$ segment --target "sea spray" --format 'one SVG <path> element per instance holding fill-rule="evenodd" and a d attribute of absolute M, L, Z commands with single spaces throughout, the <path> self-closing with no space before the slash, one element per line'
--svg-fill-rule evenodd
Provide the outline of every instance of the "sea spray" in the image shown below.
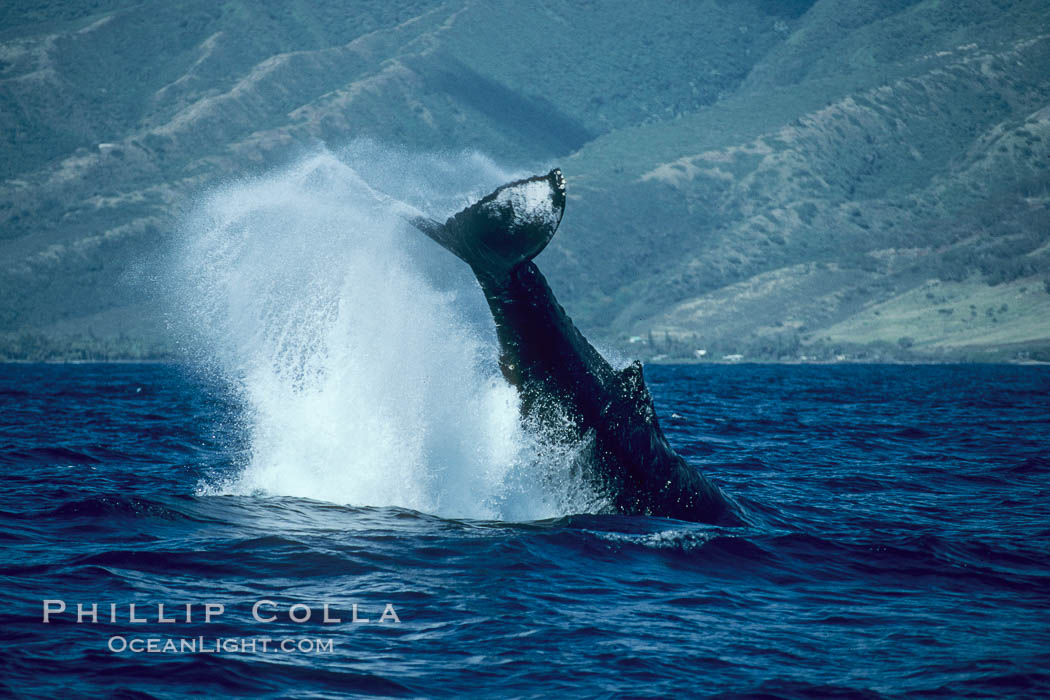
<path fill-rule="evenodd" d="M 325 150 L 271 175 L 229 183 L 207 194 L 182 228 L 170 272 L 175 325 L 197 359 L 216 369 L 240 397 L 250 451 L 245 465 L 236 478 L 204 485 L 203 492 L 258 493 L 312 498 L 356 505 L 399 506 L 451 517 L 535 519 L 596 508 L 595 497 L 572 476 L 573 447 L 558 444 L 520 426 L 516 392 L 499 377 L 490 317 L 468 269 L 406 224 L 404 214 L 421 212 L 440 219 L 516 175 L 475 154 L 415 157 L 360 142 L 338 156 Z"/>

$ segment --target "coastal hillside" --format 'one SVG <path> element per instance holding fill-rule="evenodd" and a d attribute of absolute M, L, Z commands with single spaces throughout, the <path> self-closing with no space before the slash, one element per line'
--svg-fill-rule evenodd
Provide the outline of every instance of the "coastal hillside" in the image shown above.
<path fill-rule="evenodd" d="M 142 262 L 169 239 L 197 196 L 220 183 L 278 167 L 321 147 L 337 153 L 363 138 L 408 152 L 476 150 L 515 170 L 562 166 L 571 196 L 561 231 L 538 261 L 573 319 L 600 345 L 647 359 L 1050 359 L 1050 6 L 1040 1 L 701 1 L 684 6 L 622 2 L 532 3 L 449 1 L 275 3 L 102 1 L 87 4 L 7 2 L 0 15 L 0 356 L 18 359 L 164 357 L 176 351 Z"/>

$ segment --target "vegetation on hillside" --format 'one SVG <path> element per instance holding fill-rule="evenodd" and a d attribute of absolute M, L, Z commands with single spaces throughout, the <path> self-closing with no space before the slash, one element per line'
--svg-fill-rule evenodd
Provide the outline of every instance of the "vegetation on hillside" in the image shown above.
<path fill-rule="evenodd" d="M 758 359 L 1033 359 L 1050 341 L 1050 294 L 1036 294 L 1050 279 L 1050 7 L 1040 0 L 893 0 L 717 1 L 661 6 L 650 3 L 473 3 L 461 0 L 307 3 L 101 0 L 89 4 L 9 2 L 0 11 L 0 353 L 6 358 L 163 357 L 171 348 L 148 291 L 128 273 L 166 241 L 195 194 L 218 182 L 277 165 L 322 142 L 335 150 L 362 135 L 411 150 L 477 149 L 518 168 L 562 165 L 572 195 L 562 231 L 539 260 L 560 298 L 583 330 L 601 343 L 648 359 L 740 356 Z M 952 304 L 929 298 L 932 283 L 951 290 Z"/>

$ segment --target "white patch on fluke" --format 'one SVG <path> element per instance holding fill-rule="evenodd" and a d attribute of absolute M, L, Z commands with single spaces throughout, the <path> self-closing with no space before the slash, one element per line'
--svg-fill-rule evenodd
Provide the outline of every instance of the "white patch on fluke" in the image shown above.
<path fill-rule="evenodd" d="M 497 206 L 501 208 L 511 207 L 515 219 L 522 224 L 552 226 L 558 223 L 558 213 L 554 205 L 553 194 L 547 179 L 526 182 L 504 190 L 500 192 L 490 206 Z"/>

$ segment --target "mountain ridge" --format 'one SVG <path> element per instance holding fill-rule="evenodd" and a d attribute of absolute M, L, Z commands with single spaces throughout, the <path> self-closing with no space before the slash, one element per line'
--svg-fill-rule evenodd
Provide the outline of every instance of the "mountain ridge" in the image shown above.
<path fill-rule="evenodd" d="M 97 344 L 104 356 L 170 353 L 159 310 L 147 292 L 125 282 L 137 263 L 168 236 L 194 195 L 228 178 L 265 171 L 319 145 L 335 148 L 361 136 L 421 151 L 475 149 L 524 168 L 557 161 L 569 177 L 570 203 L 561 232 L 539 260 L 571 314 L 586 334 L 644 359 L 731 355 L 768 359 L 814 356 L 1012 358 L 1050 349 L 1048 254 L 1050 67 L 1049 10 L 1030 0 L 997 3 L 877 2 L 700 2 L 686 11 L 651 10 L 629 3 L 520 6 L 452 0 L 444 2 L 362 3 L 349 18 L 335 3 L 300 6 L 203 2 L 98 4 L 102 11 L 77 17 L 67 7 L 14 5 L 0 34 L 0 125 L 7 134 L 0 178 L 0 354 L 62 356 L 65 346 Z M 950 315 L 911 298 L 931 282 L 950 287 L 952 322 L 942 334 L 919 332 Z M 1000 299 L 1001 284 L 1021 295 L 1012 304 Z"/>

